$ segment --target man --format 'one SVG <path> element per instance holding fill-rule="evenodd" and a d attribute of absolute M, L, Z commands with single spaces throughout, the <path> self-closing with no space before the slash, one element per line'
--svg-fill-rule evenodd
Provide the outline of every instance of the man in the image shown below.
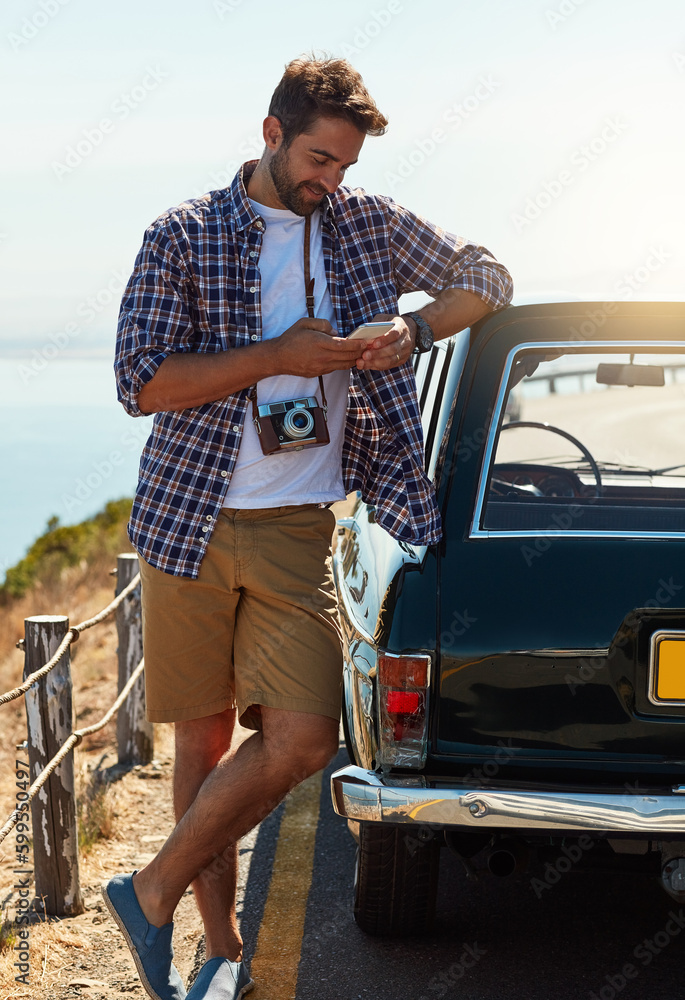
<path fill-rule="evenodd" d="M 376 520 L 397 538 L 428 545 L 440 538 L 439 516 L 422 465 L 423 448 L 411 353 L 424 350 L 510 300 L 509 274 L 483 248 L 450 235 L 385 199 L 341 186 L 347 168 L 357 162 L 366 134 L 381 135 L 388 123 L 347 61 L 300 58 L 287 65 L 263 125 L 265 149 L 260 161 L 244 164 L 231 185 L 168 211 L 149 228 L 122 302 L 116 368 L 120 399 L 130 414 L 155 413 L 154 429 L 145 450 L 128 534 L 142 559 L 147 712 L 152 721 L 174 721 L 176 744 L 174 799 L 177 825 L 157 857 L 139 872 L 112 879 L 103 889 L 108 906 L 127 939 L 148 994 L 166 1000 L 180 1000 L 186 993 L 171 960 L 172 917 L 177 903 L 191 882 L 205 927 L 207 960 L 188 997 L 235 1000 L 251 988 L 235 913 L 237 842 L 301 780 L 325 766 L 337 751 L 342 667 L 328 557 L 334 518 L 328 506 L 357 488 L 377 509 Z M 422 288 L 435 300 L 417 313 L 397 316 L 399 294 Z M 347 340 L 356 326 L 388 317 L 389 330 L 381 336 Z M 236 749 L 230 747 L 236 718 L 255 732 Z M 287 409 L 300 411 L 285 431 Z"/>

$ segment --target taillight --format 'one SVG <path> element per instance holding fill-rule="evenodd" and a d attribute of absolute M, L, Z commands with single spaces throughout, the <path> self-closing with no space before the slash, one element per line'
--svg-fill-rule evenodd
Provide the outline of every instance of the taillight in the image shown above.
<path fill-rule="evenodd" d="M 430 675 L 431 656 L 417 654 L 399 655 L 379 650 L 378 661 L 379 764 L 383 766 L 408 767 L 420 767 L 425 763 L 427 748 L 427 698 Z"/>
<path fill-rule="evenodd" d="M 386 700 L 387 710 L 390 714 L 412 714 L 416 713 L 420 705 L 420 696 L 418 692 L 388 691 Z"/>

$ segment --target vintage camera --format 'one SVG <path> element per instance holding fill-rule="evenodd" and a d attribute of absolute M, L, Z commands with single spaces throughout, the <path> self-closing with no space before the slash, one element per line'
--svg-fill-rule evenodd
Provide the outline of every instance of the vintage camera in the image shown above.
<path fill-rule="evenodd" d="M 291 450 L 298 451 L 304 448 L 328 444 L 330 440 L 327 425 L 326 406 L 320 406 L 315 396 L 297 399 L 258 405 L 255 423 L 263 453 L 268 455 L 280 450 Z"/>

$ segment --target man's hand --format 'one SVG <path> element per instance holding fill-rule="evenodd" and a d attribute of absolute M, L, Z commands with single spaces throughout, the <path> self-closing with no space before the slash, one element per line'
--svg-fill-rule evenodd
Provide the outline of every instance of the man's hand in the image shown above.
<path fill-rule="evenodd" d="M 491 306 L 474 293 L 460 288 L 448 288 L 420 309 L 421 315 L 432 328 L 435 341 L 443 339 L 473 324 L 491 311 Z M 416 344 L 416 325 L 410 317 L 383 315 L 374 316 L 374 320 L 393 321 L 393 330 L 369 343 L 357 365 L 358 368 L 385 370 L 401 365 L 408 360 Z"/>
<path fill-rule="evenodd" d="M 397 367 L 408 360 L 414 350 L 416 329 L 412 320 L 407 321 L 403 317 L 386 314 L 380 314 L 373 317 L 373 321 L 380 321 L 393 322 L 393 329 L 370 342 L 357 362 L 357 369 L 386 370 Z"/>
<path fill-rule="evenodd" d="M 142 413 L 184 409 L 215 401 L 246 388 L 263 378 L 284 374 L 290 374 L 308 378 L 355 367 L 368 343 L 362 340 L 350 341 L 337 337 L 326 319 L 302 318 L 278 337 L 252 344 L 215 353 L 175 353 L 164 359 L 151 380 L 139 392 L 139 405 Z"/>
<path fill-rule="evenodd" d="M 274 366 L 280 374 L 288 374 L 309 378 L 330 373 L 336 370 L 348 369 L 361 362 L 362 355 L 369 342 L 361 340 L 350 341 L 344 338 L 337 337 L 329 322 L 323 319 L 305 317 L 297 321 L 287 330 L 272 342 L 274 355 Z"/>

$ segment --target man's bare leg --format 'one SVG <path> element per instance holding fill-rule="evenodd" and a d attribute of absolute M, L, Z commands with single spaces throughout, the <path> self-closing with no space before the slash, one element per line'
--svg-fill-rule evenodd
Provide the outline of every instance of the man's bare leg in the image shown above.
<path fill-rule="evenodd" d="M 195 798 L 156 857 L 135 876 L 134 883 L 138 900 L 147 920 L 156 927 L 172 921 L 176 905 L 191 882 L 219 856 L 224 857 L 227 847 L 233 852 L 237 840 L 269 814 L 293 786 L 327 765 L 338 749 L 338 721 L 325 716 L 276 710 L 262 706 L 262 731 L 252 735 L 233 754 L 222 757 L 204 781 Z"/>
<path fill-rule="evenodd" d="M 229 709 L 222 713 L 199 719 L 175 724 L 174 806 L 177 823 L 192 804 L 205 779 L 221 758 L 230 751 L 236 720 L 236 709 Z M 205 947 L 207 959 L 222 957 L 239 962 L 242 957 L 242 941 L 238 927 L 236 913 L 237 844 L 231 849 L 226 849 L 220 863 L 211 865 L 192 884 L 193 892 L 205 928 Z"/>

